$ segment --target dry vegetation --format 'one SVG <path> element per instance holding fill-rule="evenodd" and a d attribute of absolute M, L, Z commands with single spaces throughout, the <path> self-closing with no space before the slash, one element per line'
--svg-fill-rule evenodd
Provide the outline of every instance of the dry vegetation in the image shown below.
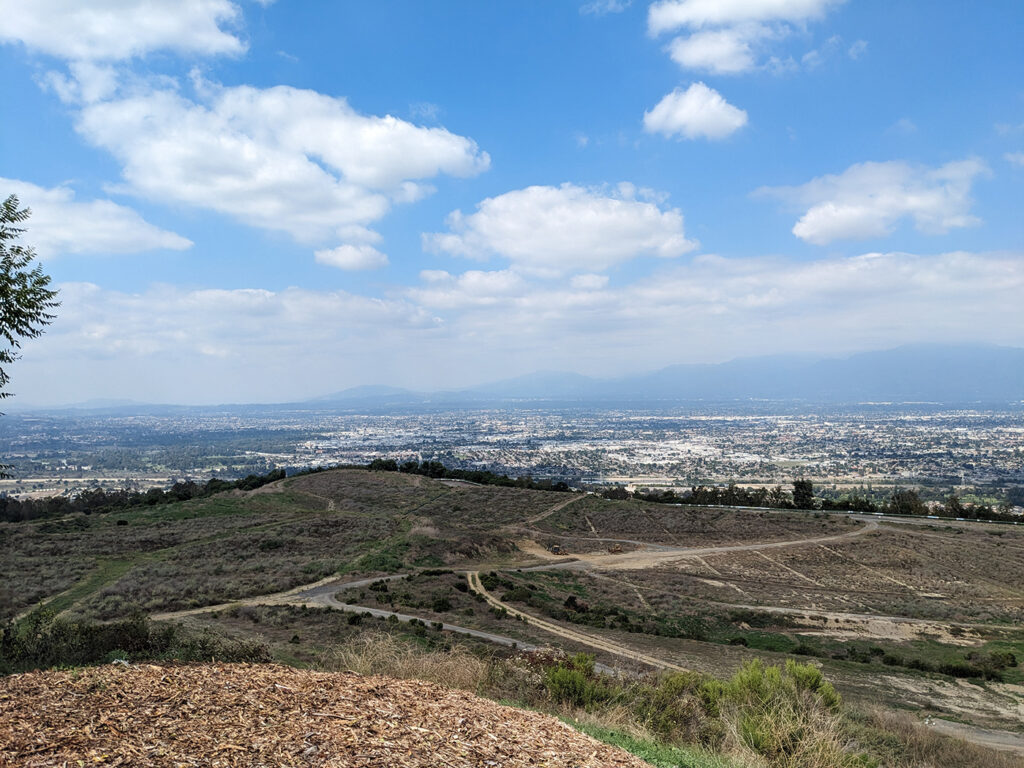
<path fill-rule="evenodd" d="M 841 517 L 823 515 L 809 518 L 806 514 L 761 511 L 713 509 L 693 506 L 657 504 L 635 500 L 615 501 L 589 496 L 547 517 L 538 527 L 542 531 L 585 538 L 598 536 L 627 539 L 686 547 L 743 544 L 753 541 L 768 542 L 813 536 L 845 533 L 851 529 L 850 521 Z"/>
<path fill-rule="evenodd" d="M 757 664 L 743 668 L 724 684 L 695 674 L 669 674 L 622 681 L 595 674 L 585 661 L 568 658 L 531 661 L 528 656 L 484 659 L 463 647 L 426 651 L 388 635 L 371 633 L 341 647 L 323 661 L 327 668 L 432 681 L 489 696 L 515 700 L 558 714 L 570 722 L 656 757 L 661 753 L 651 745 L 668 745 L 665 765 L 699 768 L 842 768 L 1023 768 L 1023 759 L 927 731 L 908 715 L 873 710 L 863 715 L 839 707 L 830 689 L 810 666 L 767 667 Z"/>
<path fill-rule="evenodd" d="M 340 470 L 299 477 L 250 493 L 232 492 L 209 498 L 107 515 L 84 516 L 36 523 L 0 524 L 0 540 L 5 552 L 0 571 L 4 586 L 0 617 L 9 617 L 53 595 L 101 574 L 106 565 L 111 578 L 90 586 L 85 595 L 76 595 L 75 613 L 84 616 L 110 620 L 137 610 L 155 612 L 185 609 L 285 590 L 336 573 L 385 573 L 413 567 L 439 566 L 484 558 L 501 559 L 517 551 L 511 539 L 493 530 L 502 524 L 520 522 L 554 504 L 561 498 L 546 492 L 467 485 L 452 486 L 424 477 L 356 470 Z"/>
<path fill-rule="evenodd" d="M 1024 535 L 1013 529 L 979 530 L 951 529 L 944 534 L 921 530 L 922 526 L 886 527 L 860 538 L 822 545 L 788 548 L 765 552 L 733 552 L 680 561 L 672 568 L 659 571 L 657 584 L 715 600 L 734 602 L 904 616 L 910 618 L 1012 624 L 1024 620 Z"/>
<path fill-rule="evenodd" d="M 396 473 L 341 470 L 290 479 L 251 493 L 237 493 L 115 514 L 0 526 L 1 616 L 8 617 L 60 592 L 52 607 L 89 618 L 114 619 L 138 610 L 155 614 L 279 592 L 336 573 L 357 576 L 414 572 L 384 589 L 341 590 L 341 600 L 471 627 L 542 645 L 552 639 L 541 631 L 502 615 L 473 597 L 454 568 L 499 569 L 494 593 L 525 611 L 603 637 L 673 663 L 727 677 L 758 657 L 783 663 L 789 654 L 810 655 L 852 698 L 913 706 L 999 727 L 1013 727 L 1024 707 L 1024 669 L 1007 666 L 1004 682 L 968 682 L 938 671 L 943 664 L 980 664 L 994 653 L 1016 653 L 1024 662 L 1024 633 L 1012 626 L 1024 620 L 1024 531 L 1009 528 L 885 525 L 856 539 L 682 557 L 642 570 L 516 571 L 525 556 L 514 544 L 530 531 L 529 521 L 566 500 L 566 494 L 450 483 Z M 292 663 L 443 681 L 482 694 L 553 708 L 559 714 L 648 743 L 659 739 L 725 749 L 756 766 L 788 724 L 762 722 L 763 749 L 752 747 L 739 714 L 726 708 L 712 719 L 722 727 L 713 741 L 693 732 L 663 733 L 614 696 L 595 707 L 557 697 L 547 686 L 542 671 L 453 648 L 452 637 L 427 627 L 372 621 L 323 609 L 247 606 L 194 621 L 270 642 L 277 658 Z M 604 552 L 597 536 L 688 548 L 778 542 L 848 533 L 863 525 L 843 517 L 681 507 L 585 497 L 543 519 L 532 534 L 537 541 Z M 824 710 L 805 723 L 798 711 L 779 715 L 817 735 L 798 758 L 792 750 L 768 765 L 816 768 L 875 764 L 843 762 L 863 748 L 887 766 L 1008 766 L 1020 763 L 968 749 L 883 714 L 841 722 Z M 874 625 L 859 614 L 881 616 Z"/>

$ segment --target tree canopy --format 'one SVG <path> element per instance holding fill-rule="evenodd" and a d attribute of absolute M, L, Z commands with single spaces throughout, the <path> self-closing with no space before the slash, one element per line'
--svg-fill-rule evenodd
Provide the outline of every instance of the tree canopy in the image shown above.
<path fill-rule="evenodd" d="M 17 225 L 27 220 L 31 213 L 28 208 L 20 209 L 17 195 L 9 195 L 0 206 L 0 337 L 7 345 L 0 348 L 0 400 L 11 395 L 3 389 L 11 379 L 6 367 L 18 358 L 22 340 L 38 337 L 54 318 L 52 311 L 59 305 L 56 291 L 49 289 L 50 277 L 43 273 L 41 265 L 34 263 L 36 256 L 34 248 L 17 243 L 25 229 Z"/>

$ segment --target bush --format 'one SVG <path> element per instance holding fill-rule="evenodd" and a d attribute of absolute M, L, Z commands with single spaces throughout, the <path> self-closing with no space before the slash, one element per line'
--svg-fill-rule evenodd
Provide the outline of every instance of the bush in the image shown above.
<path fill-rule="evenodd" d="M 544 683 L 548 692 L 554 700 L 562 704 L 590 710 L 597 704 L 608 701 L 611 697 L 611 693 L 601 680 L 593 678 L 593 657 L 589 657 L 589 664 L 576 665 L 573 661 L 559 663 L 545 671 Z M 584 654 L 580 654 L 574 659 L 579 659 Z"/>
<path fill-rule="evenodd" d="M 451 610 L 452 605 L 448 597 L 443 595 L 437 595 L 432 601 L 432 610 L 437 613 L 443 613 Z"/>
<path fill-rule="evenodd" d="M 663 676 L 651 690 L 642 692 L 637 698 L 636 710 L 639 717 L 646 728 L 664 740 L 677 743 L 692 743 L 717 744 L 723 736 L 717 720 L 718 713 L 718 696 L 704 689 L 704 679 L 698 673 L 670 673 Z"/>
<path fill-rule="evenodd" d="M 37 669 L 103 663 L 116 658 L 137 662 L 146 660 L 267 662 L 271 661 L 268 647 L 256 641 L 230 640 L 212 633 L 188 633 L 176 626 L 154 626 L 142 615 L 111 623 L 99 624 L 61 619 L 42 611 L 38 611 L 19 623 L 10 622 L 0 632 L 0 675 Z"/>

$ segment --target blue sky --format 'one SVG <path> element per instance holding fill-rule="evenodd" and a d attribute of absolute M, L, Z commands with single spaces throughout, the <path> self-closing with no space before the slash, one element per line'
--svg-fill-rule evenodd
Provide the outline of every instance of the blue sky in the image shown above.
<path fill-rule="evenodd" d="M 452 388 L 547 368 L 607 376 L 669 364 L 788 352 L 845 353 L 918 342 L 979 342 L 1024 346 L 1024 45 L 1024 6 L 1014 0 L 979 3 L 848 0 L 595 0 L 500 3 L 326 2 L 199 0 L 37 0 L 31 4 L 1 0 L 0 63 L 3 67 L 0 187 L 34 209 L 27 237 L 63 294 L 60 316 L 44 337 L 26 344 L 10 387 L 22 401 L 46 404 L 107 397 L 169 402 L 271 401 L 313 396 L 362 383 Z"/>

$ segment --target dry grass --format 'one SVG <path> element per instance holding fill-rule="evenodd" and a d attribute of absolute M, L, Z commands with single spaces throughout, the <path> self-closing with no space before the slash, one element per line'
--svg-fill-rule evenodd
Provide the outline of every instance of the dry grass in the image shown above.
<path fill-rule="evenodd" d="M 866 715 L 866 725 L 868 729 L 885 733 L 888 737 L 884 743 L 876 745 L 876 751 L 889 751 L 892 763 L 904 768 L 1024 768 L 1024 758 L 1013 753 L 998 751 L 930 731 L 909 714 L 875 710 Z"/>
<path fill-rule="evenodd" d="M 856 525 L 846 518 L 834 516 L 817 517 L 794 513 L 665 505 L 636 500 L 618 501 L 588 496 L 545 519 L 539 526 L 542 530 L 560 534 L 577 534 L 585 538 L 596 535 L 686 546 L 711 546 L 744 543 L 756 540 L 765 542 L 815 536 L 846 533 Z"/>
<path fill-rule="evenodd" d="M 842 718 L 836 714 L 819 710 L 780 706 L 776 705 L 754 713 L 745 712 L 738 708 L 730 708 L 725 714 L 726 738 L 722 746 L 723 751 L 752 765 L 765 765 L 774 768 L 858 768 L 865 764 L 844 732 Z"/>
<path fill-rule="evenodd" d="M 529 490 L 468 486 L 450 487 L 429 478 L 358 470 L 337 470 L 288 479 L 259 494 L 230 493 L 181 503 L 36 523 L 0 524 L 0 578 L 0 620 L 86 580 L 102 561 L 115 558 L 132 566 L 122 579 L 95 584 L 74 609 L 78 614 L 103 620 L 120 618 L 136 610 L 155 612 L 182 610 L 291 588 L 336 572 L 395 572 L 414 565 L 431 567 L 510 555 L 516 548 L 509 537 L 488 531 L 507 522 L 520 521 L 563 500 L 565 495 Z"/>
<path fill-rule="evenodd" d="M 426 651 L 396 639 L 388 634 L 374 632 L 365 634 L 325 654 L 320 665 L 327 670 L 351 672 L 366 676 L 383 675 L 403 679 L 418 679 L 465 691 L 478 692 L 483 690 L 491 675 L 492 664 L 458 646 L 449 651 Z"/>

